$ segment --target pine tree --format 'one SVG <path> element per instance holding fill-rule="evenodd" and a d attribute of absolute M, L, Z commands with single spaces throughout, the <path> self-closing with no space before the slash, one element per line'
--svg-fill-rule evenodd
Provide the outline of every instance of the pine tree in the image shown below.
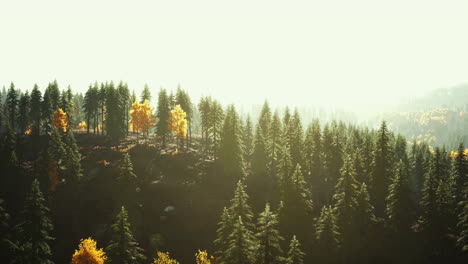
<path fill-rule="evenodd" d="M 83 175 L 81 164 L 81 155 L 74 136 L 73 130 L 69 129 L 63 136 L 63 141 L 66 152 L 66 156 L 64 157 L 64 161 L 66 180 L 66 184 L 73 187 L 76 191 L 77 186 Z"/>
<path fill-rule="evenodd" d="M 133 171 L 133 165 L 131 161 L 129 153 L 125 153 L 123 159 L 120 169 L 119 175 L 117 179 L 118 189 L 117 196 L 119 201 L 119 205 L 122 205 L 130 211 L 135 208 L 135 204 L 137 197 L 136 197 L 138 189 L 137 181 L 137 177 Z"/>
<path fill-rule="evenodd" d="M 21 94 L 19 102 L 19 109 L 18 120 L 19 130 L 21 134 L 25 133 L 28 130 L 30 121 L 30 108 L 31 100 L 28 91 L 24 92 L 26 93 Z"/>
<path fill-rule="evenodd" d="M 237 218 L 242 216 L 243 222 L 249 231 L 250 232 L 254 231 L 253 214 L 251 208 L 248 203 L 249 196 L 245 191 L 245 187 L 242 181 L 240 179 L 237 183 L 233 198 L 231 200 L 231 205 L 229 208 L 229 213 L 233 219 L 237 219 Z"/>
<path fill-rule="evenodd" d="M 278 178 L 277 166 L 278 160 L 280 157 L 280 149 L 283 143 L 282 140 L 282 126 L 278 111 L 275 111 L 272 118 L 270 123 L 268 132 L 266 136 L 267 149 L 268 161 L 269 173 L 274 180 Z"/>
<path fill-rule="evenodd" d="M 456 205 L 464 200 L 464 189 L 468 182 L 468 158 L 465 153 L 465 149 L 463 143 L 460 143 L 457 152 L 456 156 L 452 163 L 452 168 L 451 172 L 454 183 L 454 191 Z"/>
<path fill-rule="evenodd" d="M 208 116 L 209 122 L 208 128 L 208 132 L 210 139 L 211 144 L 210 148 L 215 160 L 217 160 L 220 155 L 220 150 L 221 134 L 223 134 L 224 127 L 225 115 L 222 107 L 220 103 L 215 100 L 210 102 L 210 110 Z M 229 126 L 226 122 L 226 130 Z"/>
<path fill-rule="evenodd" d="M 271 111 L 269 105 L 267 101 L 265 101 L 262 107 L 259 118 L 258 126 L 260 126 L 260 127 L 264 133 L 269 130 L 269 126 L 271 121 Z"/>
<path fill-rule="evenodd" d="M 156 135 L 157 133 L 158 137 L 162 138 L 163 143 L 163 147 L 167 146 L 166 145 L 166 137 L 168 136 L 169 132 L 168 128 L 167 121 L 169 118 L 169 111 L 170 111 L 168 98 L 167 93 L 165 89 L 161 88 L 158 94 L 158 104 L 156 116 L 157 116 L 156 131 Z"/>
<path fill-rule="evenodd" d="M 279 215 L 280 229 L 282 234 L 290 237 L 295 234 L 298 234 L 301 241 L 306 241 L 305 233 L 301 231 L 308 227 L 312 221 L 311 214 L 313 206 L 310 192 L 306 185 L 302 172 L 301 166 L 298 164 L 296 165 L 293 173 L 286 174 L 288 161 L 283 161 L 285 167 L 281 170 L 283 179 L 280 186 L 281 200 L 284 204 Z"/>
<path fill-rule="evenodd" d="M 253 133 L 252 123 L 250 117 L 250 115 L 248 115 L 245 123 L 244 130 L 242 136 L 242 140 L 244 145 L 243 148 L 244 155 L 244 159 L 246 163 L 250 163 L 252 158 L 254 142 Z"/>
<path fill-rule="evenodd" d="M 386 212 L 387 218 L 387 224 L 392 231 L 400 234 L 404 234 L 409 232 L 412 221 L 413 209 L 411 197 L 411 193 L 408 179 L 407 168 L 404 162 L 401 159 L 396 166 L 395 175 L 392 179 L 392 183 L 390 184 L 389 189 L 387 200 Z"/>
<path fill-rule="evenodd" d="M 245 168 L 242 149 L 242 143 L 240 125 L 239 118 L 234 106 L 232 105 L 228 107 L 225 119 L 223 124 L 221 144 L 220 145 L 220 160 L 222 167 L 224 171 L 224 176 L 230 181 L 237 181 L 245 178 Z"/>
<path fill-rule="evenodd" d="M 425 143 L 418 143 L 414 141 L 411 147 L 410 158 L 410 185 L 414 194 L 414 200 L 419 200 L 422 194 L 421 192 L 426 174 L 428 170 L 431 156 L 428 145 Z"/>
<path fill-rule="evenodd" d="M 150 102 L 152 97 L 151 94 L 150 90 L 147 84 L 145 84 L 144 88 L 141 94 L 141 98 L 140 103 L 142 103 L 146 100 Z"/>
<path fill-rule="evenodd" d="M 32 135 L 39 135 L 41 130 L 41 111 L 42 95 L 36 83 L 31 93 L 30 110 L 30 117 L 32 124 Z"/>
<path fill-rule="evenodd" d="M 254 150 L 253 150 L 251 166 L 252 171 L 251 175 L 247 178 L 249 189 L 253 191 L 251 192 L 255 201 L 257 197 L 259 199 L 258 204 L 263 204 L 268 198 L 268 194 L 270 193 L 272 186 L 271 187 L 272 181 L 268 172 L 268 164 L 266 148 L 266 143 L 262 129 L 259 124 L 256 130 L 254 142 Z M 258 203 L 254 202 L 255 206 Z"/>
<path fill-rule="evenodd" d="M 307 177 L 309 181 L 315 185 L 321 185 L 321 158 L 320 156 L 322 151 L 321 138 L 321 134 L 319 121 L 316 119 L 312 121 L 312 122 L 307 129 L 305 138 L 304 143 L 305 168 L 307 172 Z"/>
<path fill-rule="evenodd" d="M 49 243 L 54 239 L 49 235 L 52 231 L 53 227 L 52 223 L 49 217 L 49 210 L 46 206 L 42 193 L 39 186 L 39 182 L 36 178 L 31 185 L 31 190 L 26 197 L 23 210 L 21 214 L 21 220 L 16 228 L 19 234 L 19 243 L 25 263 L 32 263 L 45 264 L 54 263 L 50 260 L 52 255 L 51 249 Z"/>
<path fill-rule="evenodd" d="M 280 246 L 280 242 L 284 239 L 280 236 L 278 229 L 278 221 L 277 217 L 274 213 L 270 211 L 270 207 L 268 203 L 267 203 L 264 211 L 260 215 L 258 221 L 256 238 L 258 242 L 258 249 L 256 249 L 257 255 L 255 263 L 268 264 L 279 263 L 280 258 L 278 257 L 282 254 L 282 250 Z"/>
<path fill-rule="evenodd" d="M 11 84 L 6 97 L 6 112 L 8 121 L 8 125 L 16 134 L 17 126 L 17 120 L 19 99 L 18 98 L 18 92 L 15 88 L 15 86 L 12 82 Z"/>
<path fill-rule="evenodd" d="M 290 149 L 292 162 L 294 164 L 299 164 L 303 167 L 303 132 L 302 123 L 297 109 L 295 109 L 294 114 L 291 119 L 289 123 L 289 139 L 288 137 Z"/>
<path fill-rule="evenodd" d="M 355 221 L 358 215 L 357 208 L 357 198 L 359 190 L 358 188 L 359 183 L 355 180 L 356 174 L 353 165 L 352 157 L 349 154 L 345 159 L 343 167 L 341 170 L 341 176 L 335 188 L 335 194 L 333 197 L 335 201 L 334 209 L 334 213 L 336 217 L 336 221 L 340 234 L 341 241 L 343 248 L 344 258 L 350 258 L 353 256 L 356 249 L 355 239 L 357 230 Z"/>
<path fill-rule="evenodd" d="M 289 246 L 289 250 L 287 256 L 284 260 L 284 264 L 303 264 L 304 262 L 303 260 L 305 255 L 303 251 L 300 248 L 300 243 L 296 238 L 294 235 L 290 242 Z"/>
<path fill-rule="evenodd" d="M 339 247 L 339 234 L 337 225 L 333 210 L 331 207 L 323 206 L 320 216 L 317 222 L 316 231 L 317 247 L 317 253 L 320 263 L 333 263 L 337 262 L 337 255 Z"/>
<path fill-rule="evenodd" d="M 323 195 L 325 200 L 328 201 L 332 196 L 333 190 L 337 182 L 340 177 L 340 170 L 343 165 L 343 152 L 341 144 L 339 141 L 338 135 L 331 130 L 329 125 L 326 124 L 323 131 L 322 144 L 322 158 L 321 158 L 323 165 L 323 176 L 325 184 L 323 187 Z"/>
<path fill-rule="evenodd" d="M 251 240 L 252 236 L 247 228 L 244 224 L 240 215 L 235 222 L 233 228 L 233 232 L 229 235 L 228 246 L 225 259 L 222 263 L 231 264 L 254 264 L 254 253 L 255 243 Z"/>
<path fill-rule="evenodd" d="M 126 126 L 126 121 L 125 117 L 128 113 L 124 112 L 125 108 L 124 102 L 122 100 L 118 91 L 114 88 L 114 84 L 111 82 L 105 90 L 106 95 L 105 106 L 106 111 L 105 114 L 105 122 L 107 135 L 109 135 L 116 145 L 120 139 L 126 136 L 128 128 Z"/>
<path fill-rule="evenodd" d="M 376 142 L 374 151 L 373 172 L 371 183 L 371 196 L 374 202 L 375 207 L 377 216 L 383 216 L 384 210 L 385 199 L 387 195 L 387 190 L 392 173 L 392 166 L 394 158 L 392 150 L 390 144 L 390 134 L 387 128 L 385 121 L 383 121 L 381 126 L 377 134 Z"/>
<path fill-rule="evenodd" d="M 109 244 L 106 248 L 109 258 L 109 263 L 114 264 L 128 264 L 141 263 L 145 258 L 142 254 L 143 249 L 141 249 L 133 236 L 128 218 L 128 214 L 123 205 L 120 211 L 117 215 L 114 224 L 111 226 L 112 234 L 111 240 Z"/>
<path fill-rule="evenodd" d="M 232 232 L 233 228 L 233 219 L 229 212 L 229 210 L 225 207 L 224 207 L 220 222 L 218 223 L 217 236 L 216 241 L 215 239 L 214 244 L 217 250 L 216 253 L 218 255 L 223 259 L 226 257 L 226 253 L 228 248 L 228 240 L 229 236 Z"/>

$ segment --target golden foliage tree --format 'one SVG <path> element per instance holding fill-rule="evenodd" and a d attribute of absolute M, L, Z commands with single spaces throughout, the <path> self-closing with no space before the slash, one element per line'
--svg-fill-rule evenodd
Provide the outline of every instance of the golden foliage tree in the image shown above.
<path fill-rule="evenodd" d="M 185 139 L 187 136 L 187 125 L 186 114 L 184 110 L 182 109 L 180 105 L 176 105 L 174 109 L 170 111 L 170 116 L 168 120 L 168 128 L 172 131 L 174 132 L 175 137 L 176 141 L 178 139 Z"/>
<path fill-rule="evenodd" d="M 79 249 L 73 254 L 71 264 L 103 264 L 107 258 L 103 249 L 96 249 L 96 241 L 91 238 L 87 238 L 80 241 Z"/>
<path fill-rule="evenodd" d="M 157 254 L 157 258 L 155 258 L 153 264 L 180 264 L 174 259 L 170 258 L 170 256 L 168 252 L 167 253 L 159 252 L 158 250 Z"/>
<path fill-rule="evenodd" d="M 150 129 L 155 125 L 156 121 L 156 117 L 153 113 L 153 108 L 149 104 L 148 100 L 144 100 L 144 102 L 140 103 L 136 100 L 131 107 L 130 114 L 131 118 L 130 125 L 133 131 L 140 132 L 140 131 L 147 135 Z"/>
<path fill-rule="evenodd" d="M 87 125 L 85 121 L 83 121 L 79 123 L 76 127 L 76 129 L 81 130 L 85 130 L 87 129 Z"/>
<path fill-rule="evenodd" d="M 52 123 L 60 132 L 65 133 L 67 130 L 69 126 L 68 117 L 66 112 L 65 112 L 60 108 L 58 108 L 54 115 L 54 120 L 53 118 Z"/>
<path fill-rule="evenodd" d="M 215 263 L 214 258 L 213 256 L 209 256 L 207 252 L 208 251 L 200 251 L 199 249 L 198 253 L 195 254 L 196 260 L 196 264 L 213 264 Z"/>

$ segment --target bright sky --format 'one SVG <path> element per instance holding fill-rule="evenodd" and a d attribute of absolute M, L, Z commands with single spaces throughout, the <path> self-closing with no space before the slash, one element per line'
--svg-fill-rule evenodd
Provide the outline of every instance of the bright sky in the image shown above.
<path fill-rule="evenodd" d="M 159 87 L 174 88 L 180 83 L 194 98 L 210 94 L 226 103 L 259 104 L 266 98 L 273 104 L 306 105 L 321 105 L 365 108 L 372 102 L 379 104 L 390 103 L 398 97 L 417 94 L 429 90 L 468 82 L 468 1 L 395 0 L 391 1 L 310 1 L 241 0 L 233 1 L 214 0 L 210 1 L 145 1 L 91 0 L 69 1 L 60 0 L 0 1 L 0 86 L 8 86 L 11 80 L 21 89 L 31 89 L 36 81 L 42 89 L 56 78 L 63 89 L 70 84 L 74 90 L 85 91 L 91 81 L 124 80 L 138 93 L 147 82 L 155 95 Z"/>

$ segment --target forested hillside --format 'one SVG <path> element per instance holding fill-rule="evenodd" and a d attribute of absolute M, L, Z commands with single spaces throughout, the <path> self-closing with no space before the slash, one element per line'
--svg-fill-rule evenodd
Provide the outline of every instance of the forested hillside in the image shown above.
<path fill-rule="evenodd" d="M 1 258 L 6 263 L 204 263 L 246 264 L 357 263 L 467 263 L 468 256 L 468 151 L 462 142 L 467 139 L 466 112 L 448 110 L 409 118 L 399 115 L 381 121 L 378 130 L 336 120 L 304 122 L 301 112 L 294 108 L 272 109 L 266 101 L 259 114 L 239 113 L 235 105 L 222 105 L 217 99 L 207 96 L 196 102 L 180 87 L 174 91 L 163 89 L 156 91 L 146 86 L 138 97 L 124 82 L 91 83 L 85 94 L 74 93 L 71 88 L 63 89 L 55 81 L 44 87 L 34 86 L 30 92 L 13 84 L 1 94 L 0 209 Z M 389 128 L 397 122 L 413 122 L 410 126 L 417 130 L 432 122 L 442 122 L 455 116 L 463 118 L 458 128 L 445 135 L 459 142 L 454 146 L 443 146 L 429 136 L 407 138 Z"/>

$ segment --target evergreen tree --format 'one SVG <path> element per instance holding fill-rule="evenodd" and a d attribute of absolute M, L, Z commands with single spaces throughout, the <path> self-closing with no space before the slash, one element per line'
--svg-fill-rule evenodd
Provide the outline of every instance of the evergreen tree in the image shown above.
<path fill-rule="evenodd" d="M 18 92 L 15 88 L 15 86 L 12 82 L 11 84 L 6 97 L 6 111 L 8 122 L 8 126 L 13 130 L 15 134 L 17 129 L 18 107 L 19 101 L 18 96 Z"/>
<path fill-rule="evenodd" d="M 260 113 L 258 127 L 259 125 L 263 132 L 265 132 L 269 130 L 269 126 L 271 121 L 271 111 L 269 105 L 267 101 L 265 101 L 263 105 Z"/>
<path fill-rule="evenodd" d="M 152 97 L 151 94 L 150 90 L 147 84 L 145 84 L 144 88 L 141 94 L 141 98 L 140 103 L 142 103 L 146 100 L 148 100 L 148 102 L 150 102 Z"/>
<path fill-rule="evenodd" d="M 319 121 L 316 119 L 312 121 L 312 122 L 307 129 L 305 139 L 304 146 L 305 144 L 304 151 L 305 161 L 308 181 L 319 186 L 323 184 L 321 181 L 321 158 L 320 156 L 322 151 L 321 138 L 321 134 Z"/>
<path fill-rule="evenodd" d="M 21 134 L 25 133 L 29 126 L 30 120 L 30 108 L 31 100 L 28 92 L 26 91 L 25 93 L 21 94 L 19 101 L 19 109 L 18 120 L 19 130 Z"/>
<path fill-rule="evenodd" d="M 163 147 L 167 146 L 166 145 L 166 136 L 167 138 L 169 132 L 168 127 L 167 121 L 169 118 L 169 102 L 166 90 L 162 88 L 161 88 L 158 94 L 158 104 L 156 116 L 157 116 L 156 130 L 156 134 L 161 138 L 162 138 L 163 143 Z"/>
<path fill-rule="evenodd" d="M 402 235 L 408 233 L 413 219 L 412 220 L 413 209 L 411 197 L 411 193 L 408 178 L 407 169 L 405 164 L 401 159 L 396 166 L 395 175 L 392 179 L 392 183 L 390 184 L 389 189 L 387 200 L 386 212 L 387 218 L 387 224 L 392 231 Z"/>
<path fill-rule="evenodd" d="M 464 191 L 465 187 L 468 183 L 468 158 L 465 153 L 465 149 L 463 143 L 460 143 L 457 152 L 456 156 L 452 164 L 452 168 L 451 172 L 454 183 L 454 189 L 455 201 L 457 204 L 463 201 L 467 197 L 464 197 Z"/>
<path fill-rule="evenodd" d="M 229 236 L 232 232 L 233 228 L 233 219 L 229 212 L 229 210 L 225 207 L 224 207 L 220 222 L 218 223 L 217 236 L 216 241 L 215 239 L 214 244 L 217 250 L 216 254 L 220 256 L 222 258 L 220 259 L 225 259 L 227 250 L 229 245 L 228 244 Z"/>
<path fill-rule="evenodd" d="M 459 204 L 461 208 L 461 210 L 458 216 L 458 220 L 457 227 L 459 231 L 460 229 L 460 233 L 457 240 L 457 245 L 461 251 L 465 253 L 468 252 L 468 184 L 465 184 L 465 187 L 463 192 L 464 194 L 464 200 Z"/>
<path fill-rule="evenodd" d="M 229 128 L 233 131 L 231 126 L 232 124 L 226 123 L 226 127 L 224 127 L 225 115 L 222 107 L 219 102 L 214 100 L 210 102 L 210 109 L 208 119 L 209 119 L 208 132 L 210 138 L 211 144 L 210 148 L 215 160 L 217 159 L 220 154 L 220 147 L 221 135 L 224 131 L 223 130 L 224 128 L 229 129 Z M 231 119 L 232 119 L 232 113 L 231 114 Z M 232 120 L 230 123 L 233 123 Z M 232 112 L 232 108 L 231 111 Z"/>
<path fill-rule="evenodd" d="M 52 223 L 49 217 L 49 209 L 45 206 L 45 201 L 39 187 L 39 182 L 36 178 L 31 185 L 31 190 L 26 197 L 23 210 L 21 214 L 21 219 L 16 229 L 18 230 L 19 236 L 19 243 L 24 263 L 32 263 L 45 264 L 54 263 L 50 260 L 52 255 L 51 249 L 49 243 L 54 239 L 49 235 L 52 231 L 53 227 Z"/>
<path fill-rule="evenodd" d="M 128 264 L 141 263 L 146 258 L 142 254 L 143 249 L 141 249 L 133 236 L 128 218 L 128 214 L 123 205 L 120 211 L 117 215 L 114 223 L 111 227 L 112 233 L 111 240 L 108 245 L 106 249 L 109 259 L 109 263 L 114 264 Z"/>
<path fill-rule="evenodd" d="M 107 133 L 116 144 L 122 138 L 127 134 L 127 130 L 125 117 L 128 113 L 123 112 L 125 111 L 124 103 L 121 98 L 119 92 L 114 88 L 114 84 L 111 82 L 108 86 L 106 90 L 106 98 L 105 103 L 106 115 L 105 119 L 106 125 L 106 129 Z"/>
<path fill-rule="evenodd" d="M 231 200 L 231 205 L 229 208 L 229 213 L 233 219 L 237 219 L 238 217 L 242 217 L 244 224 L 250 233 L 254 230 L 253 215 L 251 208 L 248 203 L 249 196 L 245 191 L 245 187 L 242 181 L 240 179 L 237 183 L 233 198 Z"/>
<path fill-rule="evenodd" d="M 252 158 L 254 142 L 253 133 L 252 123 L 249 115 L 248 114 L 244 128 L 242 139 L 244 145 L 243 148 L 244 155 L 244 159 L 246 163 L 250 163 Z"/>
<path fill-rule="evenodd" d="M 344 166 L 341 170 L 341 177 L 336 185 L 334 198 L 335 202 L 334 211 L 336 218 L 336 222 L 339 229 L 344 256 L 345 260 L 354 256 L 356 250 L 355 237 L 357 236 L 356 219 L 358 214 L 357 209 L 357 198 L 359 190 L 358 183 L 355 179 L 356 175 L 350 155 L 345 158 Z"/>
<path fill-rule="evenodd" d="M 255 243 L 251 239 L 252 237 L 249 233 L 249 231 L 244 224 L 240 215 L 235 222 L 233 228 L 233 232 L 229 235 L 228 246 L 225 259 L 224 258 L 223 263 L 230 264 L 253 264 L 255 259 L 254 258 L 254 253 Z"/>
<path fill-rule="evenodd" d="M 229 180 L 236 181 L 240 179 L 244 179 L 245 175 L 245 167 L 243 158 L 242 145 L 241 133 L 239 119 L 235 107 L 232 105 L 228 107 L 225 119 L 223 124 L 222 137 L 220 147 L 220 159 L 222 167 L 224 171 L 224 176 Z"/>
<path fill-rule="evenodd" d="M 251 193 L 255 195 L 254 197 L 259 197 L 262 204 L 267 198 L 267 196 L 270 191 L 272 182 L 269 178 L 268 171 L 266 144 L 262 128 L 258 124 L 256 131 L 254 143 L 254 148 L 252 156 L 252 164 L 251 166 L 252 172 L 251 176 L 247 179 L 249 183 L 249 187 L 252 191 Z"/>
<path fill-rule="evenodd" d="M 385 199 L 387 195 L 387 190 L 392 172 L 392 166 L 394 158 L 392 150 L 390 144 L 390 134 L 387 128 L 385 120 L 383 121 L 381 126 L 377 134 L 376 142 L 374 152 L 374 158 L 372 166 L 373 168 L 373 173 L 371 181 L 371 192 L 375 207 L 377 216 L 383 216 L 384 209 Z"/>
<path fill-rule="evenodd" d="M 31 105 L 30 114 L 30 118 L 32 123 L 32 127 L 31 127 L 33 136 L 34 135 L 39 135 L 41 130 L 41 111 L 42 95 L 36 83 L 31 93 L 31 100 L 30 107 Z"/>
<path fill-rule="evenodd" d="M 120 167 L 120 171 L 119 175 L 117 179 L 118 189 L 117 196 L 119 201 L 119 205 L 122 205 L 129 209 L 130 211 L 135 208 L 136 196 L 138 189 L 137 181 L 137 177 L 133 171 L 133 165 L 131 161 L 129 153 L 125 153 L 122 163 Z"/>
<path fill-rule="evenodd" d="M 282 126 L 278 111 L 275 111 L 271 120 L 268 131 L 266 140 L 267 144 L 267 148 L 268 162 L 269 173 L 273 179 L 278 179 L 277 166 L 278 160 L 280 157 L 280 149 L 283 144 L 282 139 Z"/>
<path fill-rule="evenodd" d="M 329 125 L 326 124 L 323 131 L 322 144 L 322 158 L 321 158 L 323 165 L 323 179 L 325 183 L 325 186 L 323 186 L 324 200 L 329 201 L 332 196 L 334 188 L 337 182 L 340 177 L 340 170 L 343 165 L 343 152 L 342 148 L 338 135 L 331 130 Z"/>
<path fill-rule="evenodd" d="M 85 95 L 83 102 L 83 110 L 85 114 L 85 117 L 87 125 L 87 133 L 89 134 L 90 129 L 93 125 L 95 128 L 95 122 L 93 121 L 95 117 L 95 113 L 97 108 L 97 97 L 98 93 L 97 88 L 97 84 L 95 84 L 95 86 L 90 85 Z"/>
<path fill-rule="evenodd" d="M 289 123 L 289 136 L 288 141 L 290 148 L 292 163 L 295 164 L 299 164 L 303 167 L 303 132 L 302 123 L 297 109 L 295 109 L 294 114 L 291 119 Z"/>
<path fill-rule="evenodd" d="M 303 251 L 300 248 L 300 243 L 296 238 L 294 235 L 290 242 L 289 246 L 289 250 L 287 256 L 284 260 L 284 264 L 303 264 L 304 262 L 303 260 L 305 255 Z"/>
<path fill-rule="evenodd" d="M 278 221 L 277 217 L 274 213 L 270 211 L 270 207 L 268 203 L 267 203 L 264 211 L 260 215 L 258 220 L 256 237 L 258 242 L 257 257 L 256 263 L 265 264 L 269 264 L 278 263 L 280 259 L 279 257 L 282 253 L 282 250 L 280 246 L 280 242 L 284 239 L 280 236 L 278 229 Z"/>
<path fill-rule="evenodd" d="M 123 103 L 123 108 L 124 108 L 123 112 L 126 113 L 125 115 L 126 133 L 127 131 L 126 135 L 128 136 L 129 126 L 130 117 L 129 112 L 130 114 L 130 108 L 132 103 L 130 96 L 130 92 L 127 83 L 124 84 L 122 81 L 119 84 L 117 89 Z"/>
<path fill-rule="evenodd" d="M 339 246 L 339 239 L 338 239 L 340 235 L 337 228 L 336 221 L 332 207 L 323 206 L 320 216 L 317 222 L 316 231 L 317 247 L 317 256 L 320 263 L 336 263 L 338 258 L 337 257 Z"/>
<path fill-rule="evenodd" d="M 431 157 L 431 153 L 430 153 L 428 145 L 425 143 L 418 143 L 414 141 L 411 147 L 410 158 L 410 183 L 411 189 L 414 194 L 413 200 L 419 200 L 422 194 L 421 192 L 426 174 L 428 170 Z"/>
<path fill-rule="evenodd" d="M 69 129 L 63 136 L 63 141 L 66 152 L 66 156 L 64 157 L 64 161 L 66 180 L 67 185 L 72 186 L 76 190 L 78 184 L 83 174 L 81 164 L 81 155 L 74 136 L 73 130 Z"/>

